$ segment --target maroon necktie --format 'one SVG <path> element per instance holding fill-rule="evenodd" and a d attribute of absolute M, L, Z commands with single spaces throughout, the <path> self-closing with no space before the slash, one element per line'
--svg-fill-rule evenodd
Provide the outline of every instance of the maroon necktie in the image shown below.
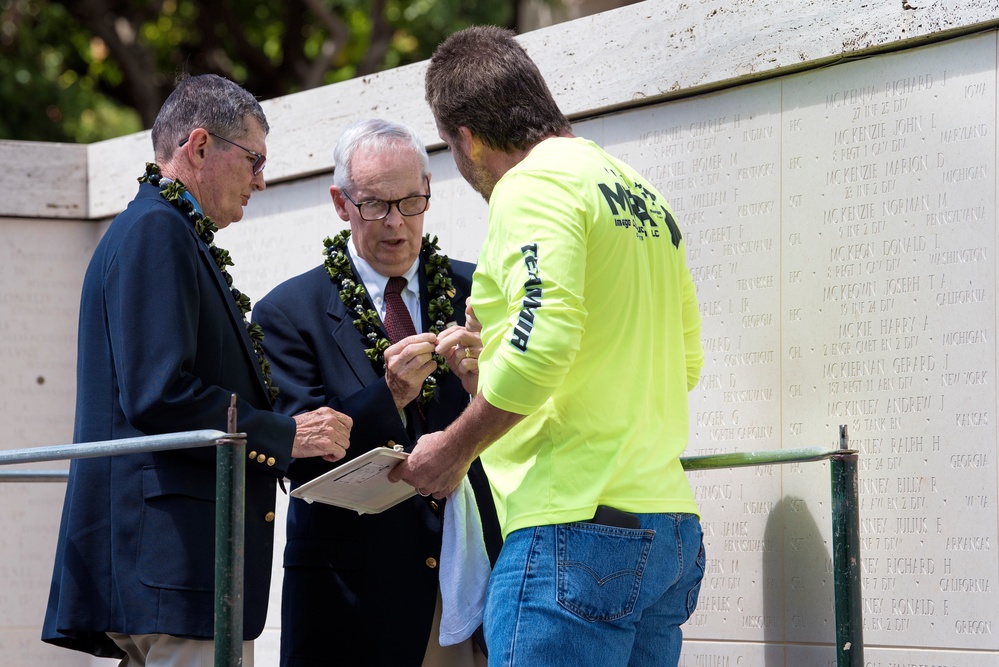
<path fill-rule="evenodd" d="M 415 335 L 416 331 L 410 314 L 401 297 L 401 291 L 407 284 L 407 279 L 398 276 L 389 278 L 385 290 L 385 298 L 386 312 L 384 320 L 385 331 L 391 343 L 395 343 L 408 336 Z"/>
<path fill-rule="evenodd" d="M 393 344 L 406 337 L 415 335 L 416 331 L 411 316 L 402 299 L 401 292 L 407 284 L 407 280 L 403 277 L 389 277 L 385 290 L 385 297 L 386 312 L 383 324 L 388 338 Z M 414 403 L 421 423 L 426 430 L 426 420 L 418 399 Z"/>

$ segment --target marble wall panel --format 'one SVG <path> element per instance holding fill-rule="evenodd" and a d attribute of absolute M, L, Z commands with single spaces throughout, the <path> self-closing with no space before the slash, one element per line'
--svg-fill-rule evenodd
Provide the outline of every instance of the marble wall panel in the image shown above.
<path fill-rule="evenodd" d="M 706 360 L 700 384 L 691 394 L 690 454 L 817 446 L 835 448 L 842 423 L 860 451 L 865 633 L 874 644 L 995 650 L 995 607 L 989 603 L 996 583 L 995 357 L 996 69 L 994 34 L 867 59 L 692 99 L 639 109 L 577 124 L 576 130 L 638 167 L 671 201 L 687 242 L 688 258 L 700 299 Z M 698 610 L 686 626 L 688 637 L 797 642 L 828 642 L 834 629 L 828 464 L 798 464 L 737 470 L 689 473 L 703 513 L 709 565 Z"/>
<path fill-rule="evenodd" d="M 861 528 L 865 639 L 873 644 L 997 649 L 996 544 L 995 316 L 996 92 L 995 39 L 967 39 L 786 78 L 783 82 L 782 323 L 785 447 L 827 442 L 837 424 L 847 424 L 853 446 L 860 449 Z M 784 493 L 806 495 L 808 486 L 788 475 Z"/>
<path fill-rule="evenodd" d="M 0 368 L 4 377 L 0 385 L 0 449 L 7 450 L 66 443 L 72 439 L 75 398 L 76 331 L 78 322 L 80 283 L 97 239 L 95 225 L 66 220 L 1 218 L 0 223 Z M 81 658 L 66 662 L 63 650 L 42 646 L 38 639 L 51 579 L 54 550 L 65 486 L 61 484 L 0 483 L 0 505 L 3 509 L 4 529 L 0 534 L 0 663 L 12 665 L 83 665 Z M 18 466 L 10 469 L 66 469 L 66 461 Z"/>

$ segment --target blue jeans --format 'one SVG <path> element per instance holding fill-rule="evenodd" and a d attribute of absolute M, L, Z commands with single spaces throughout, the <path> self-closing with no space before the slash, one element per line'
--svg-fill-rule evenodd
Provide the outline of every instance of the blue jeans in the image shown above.
<path fill-rule="evenodd" d="M 640 514 L 640 528 L 630 529 L 587 523 L 568 523 L 516 530 L 507 537 L 489 582 L 484 622 L 490 667 L 642 667 L 678 665 L 682 638 L 680 627 L 695 609 L 705 562 L 699 518 L 691 514 Z"/>

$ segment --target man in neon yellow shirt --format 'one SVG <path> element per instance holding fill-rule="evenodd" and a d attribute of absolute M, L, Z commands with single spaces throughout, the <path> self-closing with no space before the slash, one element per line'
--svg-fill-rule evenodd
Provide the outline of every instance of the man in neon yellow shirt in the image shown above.
<path fill-rule="evenodd" d="M 392 477 L 412 483 L 422 493 L 442 497 L 457 486 L 474 457 L 480 454 L 493 488 L 505 543 L 489 583 L 484 624 L 491 665 L 604 666 L 676 665 L 681 651 L 681 626 L 695 607 L 705 563 L 698 510 L 679 460 L 688 436 L 688 392 L 696 383 L 703 363 L 698 306 L 681 235 L 666 200 L 634 170 L 585 139 L 573 136 L 537 68 L 507 29 L 477 26 L 454 34 L 438 47 L 427 72 L 427 100 L 462 175 L 489 203 L 488 232 L 473 280 L 470 315 L 482 322 L 478 393 L 463 415 L 444 431 L 424 436 Z"/>

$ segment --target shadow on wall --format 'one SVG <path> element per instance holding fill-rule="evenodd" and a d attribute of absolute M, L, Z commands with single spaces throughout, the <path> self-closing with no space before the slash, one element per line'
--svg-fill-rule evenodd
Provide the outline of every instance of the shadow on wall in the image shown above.
<path fill-rule="evenodd" d="M 780 546 L 764 555 L 763 566 L 764 593 L 763 608 L 764 618 L 774 620 L 764 624 L 765 667 L 780 667 L 807 664 L 817 667 L 836 664 L 834 587 L 830 547 L 804 499 L 787 495 L 779 501 L 768 518 L 764 539 Z M 828 509 L 823 508 L 818 515 L 828 515 Z"/>

